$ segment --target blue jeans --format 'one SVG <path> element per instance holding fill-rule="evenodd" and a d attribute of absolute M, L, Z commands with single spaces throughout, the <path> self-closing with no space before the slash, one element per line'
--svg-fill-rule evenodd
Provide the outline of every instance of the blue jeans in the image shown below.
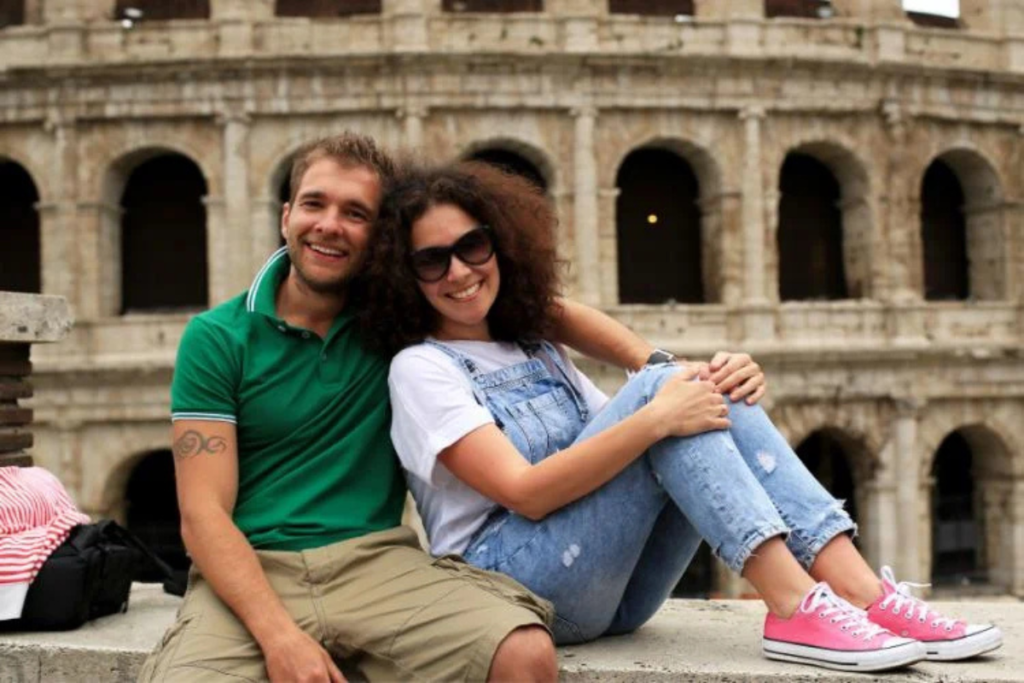
<path fill-rule="evenodd" d="M 537 522 L 499 509 L 473 537 L 463 556 L 476 566 L 505 573 L 556 605 L 555 639 L 561 645 L 634 630 L 647 621 L 668 598 L 704 538 L 728 566 L 738 573 L 757 546 L 781 534 L 797 559 L 808 568 L 822 547 L 836 535 L 856 528 L 842 507 L 811 475 L 760 407 L 741 403 L 730 404 L 731 429 L 660 441 L 605 485 Z M 478 398 L 493 412 L 499 425 L 527 458 L 535 462 L 570 444 L 560 442 L 567 431 L 576 442 L 590 437 L 632 415 L 653 398 L 663 383 L 681 368 L 675 365 L 649 366 L 635 376 L 582 430 L 573 429 L 574 394 L 559 372 L 546 372 L 536 357 L 530 362 L 482 375 L 464 357 L 461 364 L 475 384 Z M 546 366 L 563 370 L 557 359 Z M 458 362 L 460 353 L 445 349 Z"/>

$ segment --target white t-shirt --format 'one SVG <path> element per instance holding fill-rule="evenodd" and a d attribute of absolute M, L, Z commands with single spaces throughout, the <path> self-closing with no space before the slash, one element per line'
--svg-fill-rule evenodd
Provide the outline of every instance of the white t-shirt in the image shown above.
<path fill-rule="evenodd" d="M 406 471 L 406 477 L 429 537 L 433 556 L 462 552 L 475 532 L 498 505 L 456 478 L 437 458 L 442 451 L 479 427 L 494 423 L 493 415 L 474 398 L 472 383 L 461 367 L 440 349 L 421 343 L 401 351 L 390 365 L 389 386 L 393 413 L 391 436 L 398 455 Z M 482 374 L 527 361 L 529 357 L 514 343 L 454 341 L 446 344 L 473 360 Z M 574 383 L 593 416 L 609 399 L 563 355 Z"/>

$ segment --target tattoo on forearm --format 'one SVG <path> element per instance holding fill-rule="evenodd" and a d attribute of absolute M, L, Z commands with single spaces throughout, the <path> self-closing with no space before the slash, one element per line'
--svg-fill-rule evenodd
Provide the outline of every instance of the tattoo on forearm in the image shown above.
<path fill-rule="evenodd" d="M 225 438 L 215 436 L 207 438 L 195 430 L 188 430 L 177 439 L 173 446 L 174 457 L 181 459 L 187 459 L 204 453 L 213 454 L 224 452 L 228 447 Z"/>

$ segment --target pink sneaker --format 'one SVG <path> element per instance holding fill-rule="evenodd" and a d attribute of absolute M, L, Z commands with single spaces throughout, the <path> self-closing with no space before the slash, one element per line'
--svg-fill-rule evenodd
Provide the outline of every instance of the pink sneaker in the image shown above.
<path fill-rule="evenodd" d="M 916 640 L 899 637 L 882 627 L 869 621 L 864 612 L 834 594 L 826 583 L 818 583 L 808 594 L 791 617 L 785 620 L 768 612 L 764 625 L 763 652 L 767 658 L 809 664 L 838 670 L 869 672 L 907 666 L 925 658 L 925 647 Z"/>
<path fill-rule="evenodd" d="M 911 595 L 910 588 L 927 586 L 929 584 L 897 583 L 889 565 L 881 568 L 882 583 L 884 595 L 867 608 L 868 618 L 873 622 L 888 629 L 901 636 L 913 638 L 925 644 L 927 653 L 927 659 L 948 661 L 969 658 L 997 649 L 1003 644 L 1001 630 L 991 624 L 975 625 L 951 618 L 945 617 L 931 609 L 927 603 Z"/>

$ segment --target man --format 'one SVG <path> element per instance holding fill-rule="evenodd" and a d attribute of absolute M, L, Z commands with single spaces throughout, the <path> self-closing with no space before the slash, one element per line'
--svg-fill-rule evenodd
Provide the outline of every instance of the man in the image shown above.
<path fill-rule="evenodd" d="M 292 196 L 282 211 L 281 230 L 288 246 L 268 260 L 248 292 L 191 320 L 181 341 L 172 389 L 174 454 L 183 539 L 196 567 L 177 621 L 144 666 L 140 681 L 256 680 L 342 681 L 333 657 L 348 659 L 372 680 L 555 680 L 558 666 L 547 626 L 553 617 L 550 606 L 507 577 L 480 571 L 452 558 L 433 559 L 423 553 L 411 532 L 399 525 L 405 491 L 390 441 L 386 361 L 368 355 L 359 345 L 347 299 L 347 283 L 358 270 L 385 184 L 394 171 L 392 161 L 367 137 L 347 134 L 310 143 L 298 153 L 291 175 Z M 651 352 L 650 347 L 601 313 L 567 304 L 562 338 L 583 352 L 625 366 L 640 367 Z M 719 363 L 721 374 L 750 395 L 760 392 L 757 365 L 727 357 Z"/>

